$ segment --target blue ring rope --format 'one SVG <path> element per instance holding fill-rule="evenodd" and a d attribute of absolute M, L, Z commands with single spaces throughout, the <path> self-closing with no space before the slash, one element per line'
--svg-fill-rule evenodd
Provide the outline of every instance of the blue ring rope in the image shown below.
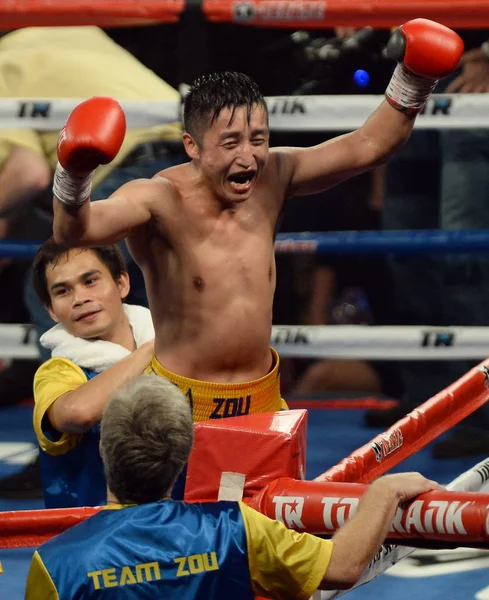
<path fill-rule="evenodd" d="M 276 248 L 277 252 L 316 252 L 320 254 L 335 254 L 348 255 L 369 254 L 373 255 L 386 254 L 406 255 L 423 254 L 444 254 L 453 253 L 480 254 L 489 253 L 489 230 L 459 230 L 455 231 L 429 230 L 412 230 L 408 231 L 362 231 L 318 233 L 307 232 L 303 233 L 278 234 Z"/>
<path fill-rule="evenodd" d="M 409 231 L 363 231 L 316 233 L 312 232 L 296 233 L 282 233 L 277 235 L 276 249 L 278 253 L 290 252 L 350 255 L 367 254 L 374 255 L 385 254 L 408 255 L 460 253 L 469 254 L 480 254 L 489 253 L 489 230 L 461 230 L 453 231 L 431 230 L 411 230 Z M 0 258 L 10 257 L 20 259 L 31 259 L 35 254 L 40 244 L 24 241 L 0 240 Z"/>

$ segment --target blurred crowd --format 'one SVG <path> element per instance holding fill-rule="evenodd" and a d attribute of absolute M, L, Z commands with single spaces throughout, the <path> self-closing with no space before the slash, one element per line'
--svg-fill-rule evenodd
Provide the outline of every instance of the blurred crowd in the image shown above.
<path fill-rule="evenodd" d="M 387 32 L 368 29 L 301 32 L 194 23 L 193 44 L 187 44 L 188 34 L 176 25 L 113 29 L 83 28 L 41 28 L 4 32 L 0 40 L 0 94 L 4 97 L 87 97 L 106 94 L 120 99 L 179 99 L 179 87 L 207 70 L 236 70 L 246 72 L 258 82 L 265 96 L 301 94 L 383 94 L 394 65 L 382 56 Z M 479 256 L 357 257 L 278 255 L 274 324 L 338 324 L 463 326 L 489 326 L 489 258 Z M 489 214 L 484 203 L 489 195 L 489 129 L 416 130 L 405 147 L 386 166 L 309 199 L 289 199 L 280 231 L 315 231 L 445 229 L 489 229 Z M 475 361 L 410 361 L 308 360 L 284 359 L 282 375 L 284 397 L 351 393 L 398 400 L 396 409 L 366 411 L 365 426 L 385 428 L 475 366 Z M 0 238 L 42 242 L 52 234 L 51 187 L 58 133 L 22 129 L 0 130 Z M 171 165 L 187 160 L 180 144 L 180 124 L 130 130 L 118 159 L 97 174 L 91 199 L 106 198 L 126 181 L 149 176 Z M 5 259 L 0 260 L 0 323 L 32 323 L 39 336 L 55 324 L 32 291 L 29 260 Z M 481 93 L 489 91 L 489 54 L 484 44 L 489 38 L 489 31 L 463 31 L 467 51 L 455 76 L 441 82 L 437 92 Z M 489 453 L 489 409 L 481 409 L 433 448 L 439 458 Z M 34 372 L 50 355 L 42 347 L 39 360 L 5 360 L 0 371 L 0 406 L 12 405 L 31 397 Z M 35 463 L 28 471 L 0 482 L 0 497 L 39 492 Z M 272 133 L 272 145 L 311 145 L 338 134 Z M 147 305 L 142 276 L 122 245 L 129 267 L 132 286 L 128 302 Z M 359 84 L 353 75 L 359 68 L 369 73 L 369 82 Z"/>

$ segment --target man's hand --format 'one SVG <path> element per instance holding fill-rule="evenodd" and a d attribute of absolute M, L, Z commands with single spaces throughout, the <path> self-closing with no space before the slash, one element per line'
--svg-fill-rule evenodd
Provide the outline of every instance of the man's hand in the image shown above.
<path fill-rule="evenodd" d="M 464 53 L 460 62 L 462 69 L 461 73 L 452 81 L 445 91 L 447 93 L 489 93 L 489 58 L 485 56 L 481 49 L 477 48 Z"/>
<path fill-rule="evenodd" d="M 320 589 L 331 589 L 333 583 L 344 582 L 348 588 L 356 583 L 385 540 L 397 509 L 399 505 L 416 497 L 421 494 L 434 490 L 441 491 L 445 489 L 437 483 L 427 479 L 418 473 L 400 473 L 381 477 L 371 484 L 362 498 L 355 514 L 333 536 L 333 552 Z"/>
<path fill-rule="evenodd" d="M 440 491 L 446 491 L 446 488 L 434 481 L 428 479 L 416 472 L 408 472 L 389 475 L 384 476 L 378 479 L 372 484 L 372 488 L 382 489 L 395 495 L 399 504 L 407 501 L 419 495 L 433 490 Z"/>

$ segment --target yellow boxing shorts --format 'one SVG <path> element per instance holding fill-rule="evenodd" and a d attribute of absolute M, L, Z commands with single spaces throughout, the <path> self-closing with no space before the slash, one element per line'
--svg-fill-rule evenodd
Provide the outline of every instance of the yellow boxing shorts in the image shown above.
<path fill-rule="evenodd" d="M 171 372 L 164 368 L 154 356 L 151 362 L 144 371 L 145 374 L 155 374 L 167 379 L 179 387 L 188 400 L 191 408 L 193 420 L 200 421 L 246 415 L 256 413 L 272 412 L 289 409 L 280 394 L 279 357 L 276 351 L 271 347 L 273 362 L 271 370 L 263 377 L 254 381 L 240 383 L 224 384 L 208 382 L 187 378 Z"/>

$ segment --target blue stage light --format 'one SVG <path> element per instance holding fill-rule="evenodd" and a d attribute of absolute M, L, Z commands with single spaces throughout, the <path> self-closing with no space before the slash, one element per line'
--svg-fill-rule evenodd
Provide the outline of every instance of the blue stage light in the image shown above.
<path fill-rule="evenodd" d="M 356 84 L 360 87 L 365 87 L 369 84 L 370 80 L 370 76 L 368 72 L 362 69 L 359 69 L 354 72 L 353 78 Z"/>

